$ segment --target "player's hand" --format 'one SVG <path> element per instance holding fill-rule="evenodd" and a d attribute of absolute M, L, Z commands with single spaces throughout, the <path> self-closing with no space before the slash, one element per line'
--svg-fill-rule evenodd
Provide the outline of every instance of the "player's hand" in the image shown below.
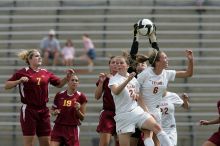
<path fill-rule="evenodd" d="M 61 109 L 54 109 L 53 111 L 52 109 L 52 114 L 56 116 L 56 115 L 60 114 Z"/>
<path fill-rule="evenodd" d="M 186 58 L 187 56 L 188 60 L 193 60 L 193 54 L 192 50 L 188 49 L 184 52 L 186 53 Z"/>
<path fill-rule="evenodd" d="M 105 73 L 101 73 L 100 72 L 99 77 L 100 82 L 104 82 L 105 78 L 106 80 L 107 75 Z"/>
<path fill-rule="evenodd" d="M 200 125 L 208 125 L 209 123 L 209 121 L 205 120 L 200 120 Z"/>
<path fill-rule="evenodd" d="M 128 79 L 131 80 L 135 77 L 136 73 L 134 72 L 133 72 L 129 74 Z"/>
<path fill-rule="evenodd" d="M 79 110 L 81 106 L 82 105 L 78 102 L 75 102 L 75 105 L 74 106 L 76 110 Z"/>
<path fill-rule="evenodd" d="M 149 37 L 149 41 L 151 45 L 153 42 L 157 42 L 156 32 L 153 31 L 148 37 Z"/>
<path fill-rule="evenodd" d="M 74 74 L 76 72 L 72 69 L 69 69 L 65 71 L 67 72 L 65 73 L 70 74 Z"/>
<path fill-rule="evenodd" d="M 69 80 L 73 73 L 74 75 L 75 73 L 76 72 L 72 69 L 68 69 L 67 71 L 66 69 L 66 76 L 67 80 Z"/>
<path fill-rule="evenodd" d="M 29 82 L 27 81 L 29 80 L 28 77 L 22 77 L 19 79 L 19 83 Z"/>
<path fill-rule="evenodd" d="M 189 101 L 189 97 L 188 94 L 184 93 L 182 95 L 182 99 L 185 101 Z"/>

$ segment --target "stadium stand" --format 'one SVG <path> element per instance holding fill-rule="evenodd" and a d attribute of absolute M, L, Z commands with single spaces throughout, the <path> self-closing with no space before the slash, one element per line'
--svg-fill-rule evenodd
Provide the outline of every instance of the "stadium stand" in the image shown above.
<path fill-rule="evenodd" d="M 217 0 L 208 0 L 202 8 L 205 11 L 199 12 L 194 0 L 185 0 L 183 1 L 173 0 L 93 0 L 30 0 L 1 0 L 0 5 L 0 99 L 0 137 L 1 145 L 14 146 L 22 146 L 22 136 L 19 123 L 19 110 L 21 105 L 17 88 L 6 92 L 3 88 L 5 80 L 17 69 L 23 67 L 24 63 L 18 60 L 15 53 L 22 49 L 38 48 L 41 38 L 47 33 L 49 29 L 55 29 L 62 46 L 67 38 L 73 39 L 77 57 L 82 54 L 82 42 L 81 37 L 83 33 L 88 33 L 95 43 L 97 54 L 93 73 L 87 73 L 86 62 L 76 58 L 73 67 L 79 75 L 81 81 L 80 90 L 88 94 L 89 100 L 87 111 L 87 116 L 81 127 L 80 141 L 82 146 L 97 146 L 98 136 L 95 130 L 98 122 L 99 113 L 102 107 L 102 103 L 95 101 L 93 94 L 95 87 L 95 83 L 98 77 L 98 72 L 108 72 L 107 64 L 109 56 L 120 54 L 122 50 L 128 50 L 132 42 L 132 32 L 134 22 L 141 18 L 150 18 L 157 26 L 157 36 L 160 48 L 168 54 L 170 62 L 170 69 L 181 69 L 185 68 L 186 59 L 184 55 L 184 50 L 190 48 L 194 51 L 195 61 L 195 68 L 194 77 L 187 79 L 178 79 L 169 85 L 169 90 L 180 94 L 186 91 L 190 96 L 190 110 L 188 111 L 177 109 L 176 115 L 178 134 L 178 146 L 199 146 L 213 131 L 217 130 L 217 126 L 200 127 L 197 122 L 201 119 L 211 119 L 217 115 L 216 102 L 219 98 L 220 92 L 220 66 L 219 62 L 220 50 L 219 46 L 220 32 L 219 26 L 220 24 L 220 2 Z M 146 37 L 140 36 L 140 52 L 144 53 L 148 51 L 150 46 Z M 67 68 L 61 65 L 56 67 L 55 74 L 60 76 L 64 75 L 63 71 Z M 48 105 L 50 106 L 54 95 L 58 90 L 50 87 L 50 101 Z M 54 69 L 50 66 L 46 66 L 50 70 Z"/>

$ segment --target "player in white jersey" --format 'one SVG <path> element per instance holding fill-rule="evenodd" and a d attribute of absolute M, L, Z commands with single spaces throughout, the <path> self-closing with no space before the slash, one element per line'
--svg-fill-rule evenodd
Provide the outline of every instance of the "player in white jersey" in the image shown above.
<path fill-rule="evenodd" d="M 162 75 L 155 75 L 155 74 L 152 67 L 147 67 L 143 72 L 138 75 L 138 80 L 141 85 L 141 91 L 143 98 L 144 101 L 149 110 L 150 113 L 153 114 L 156 119 L 156 120 L 160 125 L 161 116 L 159 106 L 162 99 L 162 96 L 166 90 L 167 86 L 169 81 L 174 80 L 176 72 L 175 70 L 163 70 L 161 74 Z M 153 97 L 151 98 L 145 98 L 147 97 Z"/>
<path fill-rule="evenodd" d="M 164 95 L 160 104 L 160 108 L 162 113 L 162 119 L 161 121 L 163 130 L 167 133 L 170 139 L 173 144 L 173 146 L 177 146 L 177 136 L 176 123 L 174 113 L 175 115 L 175 107 L 182 107 L 186 109 L 190 108 L 189 107 L 189 98 L 187 94 L 182 94 L 182 99 L 180 98 L 178 94 L 171 92 L 165 92 L 165 95 Z"/>
<path fill-rule="evenodd" d="M 116 131 L 119 137 L 119 142 L 121 146 L 130 146 L 130 138 L 131 134 L 135 132 L 135 128 L 137 127 L 141 129 L 141 130 L 145 130 L 147 129 L 151 130 L 156 134 L 162 145 L 163 146 L 172 146 L 171 142 L 169 138 L 166 133 L 162 130 L 160 126 L 149 113 L 145 112 L 147 111 L 146 107 L 141 108 L 138 104 L 140 100 L 139 95 L 139 84 L 135 78 L 134 79 L 135 73 L 130 73 L 132 74 L 127 73 L 127 70 L 129 66 L 128 59 L 122 56 L 118 56 L 117 58 L 116 56 L 116 61 L 118 73 L 114 76 L 110 78 L 109 85 L 115 103 L 116 111 L 116 115 L 114 118 L 116 122 Z M 147 146 L 153 146 L 153 142 L 152 144 Z"/>
<path fill-rule="evenodd" d="M 175 78 L 182 78 L 191 77 L 193 74 L 193 54 L 191 50 L 186 50 L 186 56 L 188 59 L 188 67 L 186 70 L 180 71 L 170 70 L 166 70 L 168 67 L 168 58 L 167 56 L 164 52 L 160 51 L 156 51 L 155 48 L 149 58 L 143 58 L 143 55 L 139 56 L 136 57 L 137 61 L 139 62 L 143 62 L 147 60 L 149 60 L 150 65 L 152 66 L 147 68 L 139 74 L 137 79 L 140 84 L 140 93 L 150 113 L 155 117 L 156 120 L 160 125 L 161 121 L 161 113 L 159 107 L 160 103 L 162 99 L 162 96 L 165 92 L 169 81 L 174 81 Z M 153 135 L 148 132 L 146 133 L 145 134 L 145 139 Z"/>

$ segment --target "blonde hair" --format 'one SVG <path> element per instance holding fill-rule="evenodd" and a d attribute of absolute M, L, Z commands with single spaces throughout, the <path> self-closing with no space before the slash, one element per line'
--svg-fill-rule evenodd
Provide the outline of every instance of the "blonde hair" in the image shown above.
<path fill-rule="evenodd" d="M 137 61 L 133 59 L 132 59 L 131 55 L 127 52 L 129 51 L 122 51 L 122 57 L 125 58 L 126 62 L 131 68 L 135 70 L 137 66 Z"/>
<path fill-rule="evenodd" d="M 128 52 L 124 50 L 123 49 L 122 54 L 121 56 L 117 56 L 115 57 L 120 57 L 125 59 L 125 61 L 129 66 L 130 64 L 130 56 Z"/>
<path fill-rule="evenodd" d="M 18 53 L 18 57 L 22 60 L 26 62 L 28 65 L 29 63 L 28 59 L 31 59 L 33 56 L 35 52 L 40 52 L 36 49 L 33 49 L 29 50 L 22 50 L 22 51 Z"/>

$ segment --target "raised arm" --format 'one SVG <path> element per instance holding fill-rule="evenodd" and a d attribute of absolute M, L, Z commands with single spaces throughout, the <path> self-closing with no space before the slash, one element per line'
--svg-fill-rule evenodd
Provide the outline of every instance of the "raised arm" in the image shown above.
<path fill-rule="evenodd" d="M 206 125 L 219 124 L 220 122 L 220 117 L 216 118 L 218 119 L 210 120 L 211 121 L 205 120 L 200 120 L 200 125 Z"/>
<path fill-rule="evenodd" d="M 138 52 L 138 48 L 139 44 L 138 39 L 138 35 L 137 28 L 138 30 L 138 25 L 136 22 L 134 25 L 133 38 L 133 40 L 130 52 L 131 58 L 135 60 L 136 59 L 136 55 Z"/>
<path fill-rule="evenodd" d="M 127 79 L 119 85 L 111 85 L 110 87 L 112 92 L 116 95 L 120 94 L 121 92 L 126 86 L 129 82 L 130 81 L 131 81 L 136 74 L 135 72 L 131 73 L 130 73 Z"/>
<path fill-rule="evenodd" d="M 72 69 L 68 69 L 66 72 L 66 76 L 62 79 L 59 85 L 55 87 L 61 88 L 65 85 L 71 76 L 71 75 L 75 73 L 76 72 Z"/>
<path fill-rule="evenodd" d="M 188 65 L 187 70 L 183 71 L 176 71 L 176 77 L 178 78 L 182 78 L 191 77 L 193 74 L 194 63 L 194 59 L 192 50 L 187 49 L 185 52 L 186 52 L 186 56 L 188 59 Z"/>
<path fill-rule="evenodd" d="M 7 89 L 5 90 L 10 89 L 16 86 L 21 83 L 28 82 L 29 78 L 28 80 L 28 77 L 22 77 L 18 80 L 14 81 L 6 81 L 5 83 L 5 87 L 3 88 Z"/>
<path fill-rule="evenodd" d="M 189 96 L 185 93 L 183 93 L 182 96 L 183 103 L 182 107 L 185 109 L 189 109 Z"/>
<path fill-rule="evenodd" d="M 104 73 L 100 73 L 99 76 L 99 81 L 98 85 L 95 90 L 95 99 L 98 100 L 101 98 L 103 91 L 103 85 L 104 81 L 106 78 L 106 74 Z"/>
<path fill-rule="evenodd" d="M 149 36 L 149 41 L 151 45 L 151 47 L 157 50 L 158 51 L 159 51 L 159 47 L 157 42 L 156 33 L 156 26 L 154 23 L 154 30 Z"/>

